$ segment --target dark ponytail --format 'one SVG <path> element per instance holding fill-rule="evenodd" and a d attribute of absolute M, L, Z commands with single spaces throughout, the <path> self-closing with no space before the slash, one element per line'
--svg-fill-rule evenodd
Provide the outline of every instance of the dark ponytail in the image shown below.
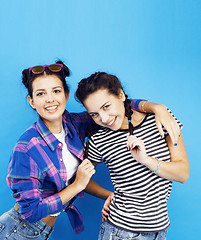
<path fill-rule="evenodd" d="M 131 100 L 127 98 L 129 97 L 126 95 L 125 94 L 126 100 L 124 102 L 125 111 L 125 115 L 128 119 L 129 127 L 129 131 L 130 135 L 133 135 L 134 128 L 132 123 L 131 119 L 133 112 L 131 106 Z"/>

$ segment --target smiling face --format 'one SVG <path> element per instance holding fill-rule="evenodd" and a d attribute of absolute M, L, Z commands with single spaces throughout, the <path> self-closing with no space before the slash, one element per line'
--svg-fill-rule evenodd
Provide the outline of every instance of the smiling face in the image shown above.
<path fill-rule="evenodd" d="M 128 121 L 126 117 L 125 116 L 125 108 L 124 106 L 125 96 L 122 90 L 120 90 L 119 96 L 109 93 L 107 89 L 100 89 L 93 93 L 88 96 L 84 101 L 84 105 L 87 110 L 95 122 L 96 124 L 109 128 L 113 130 L 124 129 L 128 127 Z"/>
<path fill-rule="evenodd" d="M 61 131 L 62 125 L 62 115 L 66 107 L 66 103 L 68 99 L 68 95 L 67 94 L 66 95 L 64 90 L 62 81 L 55 75 L 43 75 L 38 77 L 33 81 L 32 86 L 33 91 L 32 94 L 32 99 L 29 95 L 28 99 L 30 104 L 32 108 L 36 110 L 42 119 L 43 121 L 50 130 L 51 132 L 56 133 Z"/>

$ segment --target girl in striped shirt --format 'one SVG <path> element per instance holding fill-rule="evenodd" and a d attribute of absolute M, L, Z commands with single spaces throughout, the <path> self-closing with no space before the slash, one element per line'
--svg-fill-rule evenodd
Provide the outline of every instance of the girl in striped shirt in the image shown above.
<path fill-rule="evenodd" d="M 27 129 L 18 140 L 13 150 L 8 168 L 7 183 L 13 192 L 13 196 L 16 200 L 16 205 L 9 211 L 0 216 L 0 239 L 33 239 L 38 240 L 49 239 L 51 233 L 55 222 L 60 212 L 64 211 L 68 214 L 70 221 L 75 233 L 81 232 L 84 228 L 82 217 L 77 209 L 73 204 L 76 197 L 81 197 L 84 190 L 106 200 L 111 192 L 102 188 L 89 178 L 95 173 L 94 167 L 88 159 L 84 160 L 83 145 L 89 129 L 93 121 L 87 112 L 75 113 L 69 113 L 66 109 L 66 104 L 69 94 L 69 88 L 65 79 L 70 73 L 69 68 L 60 61 L 55 64 L 31 67 L 23 71 L 23 83 L 28 91 L 28 100 L 31 106 L 38 114 L 38 120 Z M 133 100 L 133 105 L 138 106 L 139 100 Z M 170 133 L 172 124 L 168 125 L 170 128 Z"/>
<path fill-rule="evenodd" d="M 171 191 L 172 181 L 177 181 L 183 183 L 189 178 L 189 165 L 184 143 L 181 133 L 177 143 L 172 142 L 170 137 L 164 128 L 164 137 L 162 137 L 157 127 L 155 115 L 151 113 L 147 114 L 146 111 L 150 102 L 143 102 L 142 107 L 143 113 L 138 112 L 133 109 L 132 103 L 124 92 L 119 79 L 115 76 L 102 72 L 98 72 L 85 79 L 80 80 L 76 93 L 76 97 L 85 107 L 93 119 L 100 127 L 96 130 L 92 129 L 86 147 L 86 153 L 88 158 L 95 166 L 99 163 L 104 162 L 108 167 L 114 188 L 114 192 L 106 201 L 102 211 L 103 219 L 99 236 L 99 240 L 139 239 L 138 240 L 166 239 L 166 232 L 170 223 L 167 210 L 167 201 Z M 178 126 L 182 127 L 182 124 L 177 120 Z"/>

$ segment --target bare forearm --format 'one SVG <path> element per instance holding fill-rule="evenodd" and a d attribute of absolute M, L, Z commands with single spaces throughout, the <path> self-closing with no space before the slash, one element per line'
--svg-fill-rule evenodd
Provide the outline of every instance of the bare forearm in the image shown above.
<path fill-rule="evenodd" d="M 189 165 L 188 163 L 183 161 L 184 160 L 176 160 L 178 161 L 170 162 L 160 161 L 160 168 L 156 174 L 166 179 L 183 183 L 185 183 L 189 177 Z M 148 157 L 149 159 L 147 166 L 150 170 L 154 172 L 155 171 L 158 169 L 158 161 L 156 158 Z"/>
<path fill-rule="evenodd" d="M 73 198 L 75 196 L 80 192 L 83 190 L 81 186 L 80 186 L 74 182 L 74 183 L 71 184 L 67 187 L 58 193 L 62 201 L 62 203 L 63 205 Z"/>
<path fill-rule="evenodd" d="M 63 204 L 67 203 L 67 202 L 80 192 L 85 189 L 91 178 L 91 177 L 95 172 L 94 167 L 91 162 L 87 159 L 85 159 L 79 166 L 77 171 L 75 181 L 64 189 L 58 193 L 61 199 Z"/>
<path fill-rule="evenodd" d="M 148 157 L 148 162 L 147 160 L 146 166 L 150 168 L 151 171 L 155 171 L 159 168 L 157 174 L 163 178 L 183 183 L 185 183 L 189 177 L 190 173 L 190 167 L 183 139 L 182 134 L 178 142 L 178 146 L 174 146 L 171 141 L 169 135 L 166 139 L 170 153 L 171 161 L 169 162 L 160 161 L 160 168 L 159 166 L 159 162 L 156 158 Z"/>
<path fill-rule="evenodd" d="M 107 190 L 106 189 L 102 187 L 93 180 L 91 179 L 88 184 L 86 188 L 85 187 L 85 192 L 87 192 L 87 193 L 99 198 L 106 200 L 109 195 L 113 193 L 112 192 Z"/>
<path fill-rule="evenodd" d="M 152 103 L 154 102 L 148 101 L 141 101 L 139 104 L 139 109 L 141 112 L 152 113 L 156 113 L 157 111 L 164 110 L 162 111 L 166 110 L 166 107 L 162 104 Z"/>

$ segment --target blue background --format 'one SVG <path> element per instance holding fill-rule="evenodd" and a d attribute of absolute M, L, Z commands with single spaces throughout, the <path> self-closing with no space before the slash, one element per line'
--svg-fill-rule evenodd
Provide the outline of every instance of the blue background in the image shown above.
<path fill-rule="evenodd" d="M 200 124 L 201 120 L 200 96 L 201 88 L 201 1 L 197 0 L 108 0 L 61 0 L 57 1 L 49 0 L 11 0 L 0 0 L 0 82 L 1 86 L 0 101 L 1 106 L 0 123 L 0 151 L 1 155 L 0 160 L 1 169 L 0 180 L 1 184 L 0 199 L 0 214 L 10 209 L 15 204 L 5 180 L 9 158 L 13 147 L 20 135 L 36 120 L 37 116 L 29 106 L 26 97 L 26 92 L 21 83 L 21 71 L 30 66 L 40 64 L 51 64 L 59 57 L 68 65 L 72 72 L 69 82 L 71 93 L 67 106 L 68 111 L 79 111 L 84 109 L 74 99 L 74 92 L 80 79 L 96 71 L 100 70 L 115 74 L 120 78 L 128 95 L 134 98 L 142 98 L 165 104 L 171 109 L 184 125 L 183 134 L 191 168 L 191 177 L 184 185 L 174 182 L 172 193 L 168 204 L 171 223 L 167 239 L 174 240 L 198 239 L 198 231 L 201 226 L 201 188 L 200 184 L 201 166 Z M 79 199 L 77 203 L 85 221 L 85 231 L 79 235 L 75 235 L 70 226 L 67 216 L 63 213 L 56 222 L 55 229 L 51 239 L 58 240 L 64 239 L 75 240 L 96 240 L 98 235 L 103 201 L 86 194 L 84 199 Z M 112 187 L 108 173 L 104 166 L 98 166 L 94 179 L 107 188 L 112 189 Z"/>

